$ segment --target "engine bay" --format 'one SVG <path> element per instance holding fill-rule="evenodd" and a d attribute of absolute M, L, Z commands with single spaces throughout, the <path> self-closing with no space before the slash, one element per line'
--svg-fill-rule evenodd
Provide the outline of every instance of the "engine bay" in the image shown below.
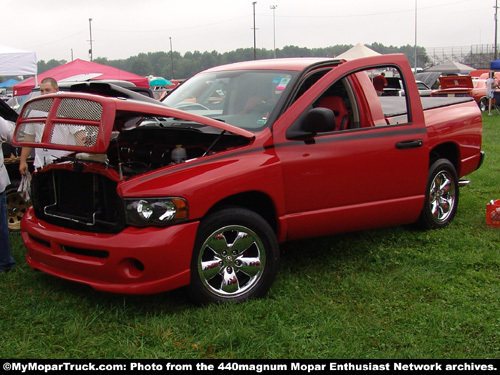
<path fill-rule="evenodd" d="M 243 137 L 225 131 L 204 126 L 200 128 L 142 126 L 114 133 L 106 154 L 77 154 L 76 159 L 103 163 L 115 170 L 125 177 L 130 177 L 170 165 L 181 163 L 217 153 L 248 144 L 249 140 Z"/>

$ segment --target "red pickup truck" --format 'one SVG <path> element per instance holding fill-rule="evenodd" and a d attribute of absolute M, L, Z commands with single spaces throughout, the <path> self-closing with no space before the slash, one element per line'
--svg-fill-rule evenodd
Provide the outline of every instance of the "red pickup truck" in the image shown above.
<path fill-rule="evenodd" d="M 22 218 L 21 233 L 27 249 L 27 261 L 32 268 L 103 291 L 132 294 L 157 293 L 185 286 L 195 301 L 204 303 L 242 300 L 267 294 L 278 270 L 279 244 L 285 241 L 416 222 L 430 229 L 446 226 L 456 214 L 462 178 L 478 169 L 484 157 L 481 148 L 482 127 L 480 111 L 472 98 L 421 98 L 405 55 L 384 55 L 348 61 L 322 58 L 303 58 L 251 61 L 212 68 L 193 76 L 173 91 L 162 104 L 82 93 L 53 94 L 33 99 L 25 105 L 16 124 L 15 144 L 69 150 L 75 153 L 37 171 L 32 178 L 32 206 Z M 370 79 L 383 69 L 402 77 L 406 97 L 378 97 Z M 85 144 L 75 145 L 56 137 L 59 132 L 74 127 L 86 129 Z M 37 128 L 41 135 L 37 142 L 23 141 L 28 127 Z"/>

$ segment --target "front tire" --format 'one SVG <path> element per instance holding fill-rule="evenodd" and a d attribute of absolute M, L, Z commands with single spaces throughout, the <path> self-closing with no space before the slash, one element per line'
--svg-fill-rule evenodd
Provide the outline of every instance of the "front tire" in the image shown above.
<path fill-rule="evenodd" d="M 459 197 L 459 189 L 457 173 L 453 164 L 446 159 L 439 159 L 433 163 L 429 170 L 428 179 L 426 190 L 425 201 L 419 220 L 419 224 L 425 228 L 430 229 L 442 228 L 449 224 L 455 216 L 458 205 Z"/>
<path fill-rule="evenodd" d="M 200 223 L 191 262 L 191 280 L 188 290 L 190 295 L 194 301 L 201 304 L 225 302 L 239 302 L 250 298 L 261 297 L 267 293 L 273 283 L 278 269 L 279 255 L 279 247 L 274 232 L 268 223 L 259 215 L 252 211 L 241 208 L 226 208 L 209 215 Z"/>

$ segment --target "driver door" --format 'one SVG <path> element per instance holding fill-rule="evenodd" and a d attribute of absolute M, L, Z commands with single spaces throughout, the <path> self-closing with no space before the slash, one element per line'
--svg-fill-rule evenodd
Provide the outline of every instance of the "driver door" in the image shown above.
<path fill-rule="evenodd" d="M 403 75 L 397 66 L 387 66 L 354 71 L 340 76 L 336 74 L 337 67 L 322 78 L 293 103 L 273 128 L 281 129 L 290 113 L 300 113 L 283 132 L 275 131 L 276 151 L 282 165 L 286 205 L 285 220 L 288 226 L 289 239 L 330 234 L 412 222 L 417 219 L 423 205 L 428 165 L 426 128 L 422 118 L 411 115 L 409 98 L 401 97 L 386 98 L 377 96 L 371 82 L 371 77 L 383 68 L 387 73 Z M 337 109 L 333 108 L 336 124 L 327 130 L 308 137 L 291 139 L 289 131 L 301 125 L 309 111 L 324 104 L 326 96 L 337 96 L 344 103 L 348 118 L 342 130 L 338 124 L 343 120 L 337 117 Z M 385 100 L 394 98 L 398 103 Z"/>

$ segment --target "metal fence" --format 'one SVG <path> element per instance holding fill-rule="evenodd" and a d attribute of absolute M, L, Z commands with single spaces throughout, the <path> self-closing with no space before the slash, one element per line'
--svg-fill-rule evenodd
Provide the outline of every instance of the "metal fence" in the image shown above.
<path fill-rule="evenodd" d="M 500 50 L 499 46 L 495 49 L 495 44 L 481 44 L 477 45 L 448 47 L 427 47 L 425 48 L 432 65 L 436 65 L 451 61 L 459 62 L 477 69 L 489 69 L 491 62 L 499 58 Z"/>

